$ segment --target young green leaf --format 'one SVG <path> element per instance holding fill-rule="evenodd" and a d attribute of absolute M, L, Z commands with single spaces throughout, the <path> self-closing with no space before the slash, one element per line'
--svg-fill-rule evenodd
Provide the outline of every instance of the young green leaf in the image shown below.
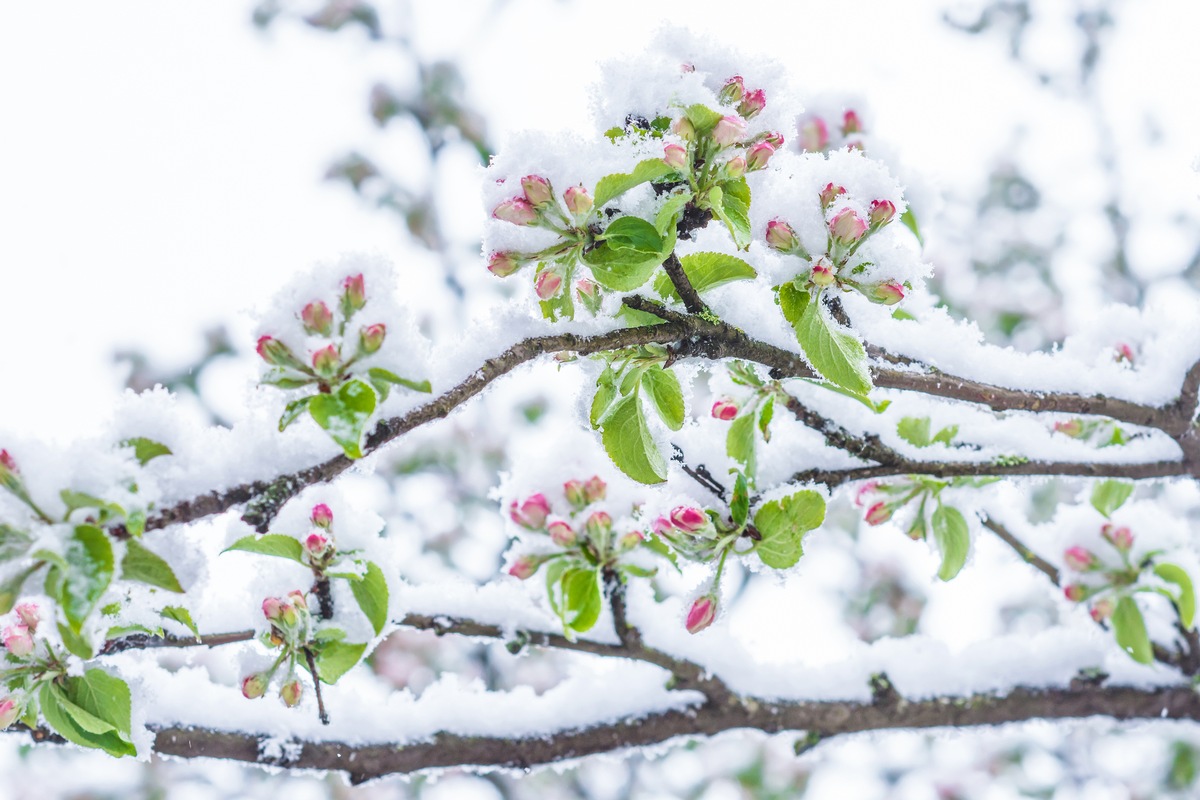
<path fill-rule="evenodd" d="M 32 544 L 33 540 L 31 534 L 0 522 L 0 562 L 12 560 L 24 554 Z"/>
<path fill-rule="evenodd" d="M 367 383 L 358 379 L 351 379 L 343 384 L 335 393 L 317 395 L 311 398 L 308 407 L 311 416 L 343 449 L 347 457 L 354 459 L 362 458 L 361 441 L 366 424 L 376 408 L 377 398 L 375 390 Z"/>
<path fill-rule="evenodd" d="M 367 647 L 367 643 L 348 643 L 335 640 L 323 645 L 314 660 L 320 680 L 327 684 L 333 684 L 350 669 L 358 663 Z"/>
<path fill-rule="evenodd" d="M 740 526 L 745 524 L 749 515 L 749 488 L 746 476 L 740 471 L 736 472 L 735 483 L 730 506 L 731 517 L 734 524 Z"/>
<path fill-rule="evenodd" d="M 1162 563 L 1154 566 L 1154 573 L 1160 578 L 1177 586 L 1179 590 L 1178 598 L 1172 597 L 1180 619 L 1180 623 L 1184 629 L 1191 629 L 1194 621 L 1196 600 L 1193 584 L 1187 572 L 1178 565 L 1171 563 Z"/>
<path fill-rule="evenodd" d="M 136 749 L 130 740 L 131 714 L 131 701 L 128 686 L 122 681 L 98 669 L 90 669 L 81 677 L 68 677 L 62 686 L 55 682 L 43 683 L 39 698 L 42 712 L 50 726 L 68 740 L 85 747 L 100 749 L 116 757 L 136 755 Z"/>
<path fill-rule="evenodd" d="M 758 414 L 758 428 L 765 442 L 770 442 L 770 425 L 773 418 L 775 403 L 775 395 L 772 394 L 767 397 L 760 407 Z"/>
<path fill-rule="evenodd" d="M 732 423 L 727 433 L 726 447 L 727 455 L 743 466 L 748 479 L 753 483 L 756 473 L 755 432 L 755 416 L 750 413 L 739 415 Z"/>
<path fill-rule="evenodd" d="M 941 443 L 948 446 L 952 444 L 953 440 L 958 433 L 959 428 L 958 424 L 944 427 L 940 430 L 932 438 L 932 443 Z"/>
<path fill-rule="evenodd" d="M 710 190 L 710 207 L 716 217 L 725 223 L 738 250 L 747 250 L 752 238 L 749 217 L 749 212 L 751 201 L 751 191 L 744 177 L 726 181 Z"/>
<path fill-rule="evenodd" d="M 673 431 L 681 430 L 684 421 L 685 413 L 684 400 L 679 380 L 673 372 L 656 365 L 642 373 L 641 383 L 649 399 L 666 426 Z"/>
<path fill-rule="evenodd" d="M 124 508 L 120 505 L 86 493 L 67 489 L 60 491 L 60 497 L 67 509 L 64 521 L 74 512 L 81 509 L 96 509 L 101 512 L 102 519 L 106 519 L 110 516 L 121 517 L 125 515 Z"/>
<path fill-rule="evenodd" d="M 694 196 L 691 191 L 685 189 L 671 194 L 655 216 L 654 226 L 659 235 L 665 235 L 668 230 L 675 228 L 678 222 L 679 217 L 687 203 L 691 201 Z"/>
<path fill-rule="evenodd" d="M 595 625 L 603 606 L 603 600 L 598 571 L 591 568 L 570 567 L 564 570 L 555 582 L 550 593 L 556 598 L 553 604 L 557 607 L 558 613 L 568 634 L 585 632 Z"/>
<path fill-rule="evenodd" d="M 616 291 L 633 291 L 642 286 L 673 250 L 676 242 L 676 231 L 670 228 L 660 240 L 662 246 L 655 252 L 647 252 L 637 249 L 612 247 L 607 241 L 583 253 L 583 260 L 589 267 L 593 277 L 601 286 Z M 658 234 L 649 223 L 644 223 L 657 239 Z"/>
<path fill-rule="evenodd" d="M 897 425 L 897 433 L 902 439 L 916 447 L 923 448 L 929 446 L 932 442 L 930 421 L 929 417 L 916 417 L 906 416 L 901 419 Z"/>
<path fill-rule="evenodd" d="M 7 614 L 15 606 L 17 599 L 21 596 L 23 585 L 34 572 L 46 565 L 42 562 L 38 562 L 14 574 L 0 583 L 0 614 Z"/>
<path fill-rule="evenodd" d="M 650 434 L 637 391 L 616 401 L 604 418 L 602 425 L 601 440 L 609 456 L 617 467 L 634 480 L 646 484 L 662 483 L 667 478 L 667 465 Z"/>
<path fill-rule="evenodd" d="M 422 393 L 431 393 L 432 389 L 430 381 L 424 380 L 417 381 L 401 377 L 390 371 L 379 367 L 373 367 L 368 370 L 368 375 L 371 381 L 377 385 L 395 384 Z"/>
<path fill-rule="evenodd" d="M 65 564 L 65 570 L 56 566 L 51 570 L 63 572 L 54 582 L 55 595 L 72 630 L 76 633 L 80 632 L 85 621 L 95 608 L 111 581 L 114 573 L 114 558 L 111 544 L 106 533 L 100 528 L 90 525 L 76 526 L 73 534 L 66 542 L 62 560 Z"/>
<path fill-rule="evenodd" d="M 314 398 L 312 396 L 295 399 L 287 404 L 279 420 L 278 429 L 281 433 L 284 431 L 300 417 L 308 408 L 308 404 Z"/>
<path fill-rule="evenodd" d="M 288 559 L 303 565 L 307 565 L 303 558 L 303 545 L 296 539 L 290 536 L 278 534 L 265 534 L 260 536 L 253 534 L 240 538 L 222 552 L 241 551 Z"/>
<path fill-rule="evenodd" d="M 742 259 L 722 253 L 702 252 L 684 256 L 680 261 L 684 272 L 698 293 L 735 281 L 753 279 L 758 275 L 752 266 Z M 670 300 L 678 300 L 678 295 L 669 277 L 664 273 L 655 278 L 654 289 L 660 296 Z"/>
<path fill-rule="evenodd" d="M 138 539 L 132 539 L 127 542 L 127 548 L 121 564 L 122 579 L 136 581 L 178 593 L 183 593 L 184 591 L 171 567 L 163 558 L 147 548 Z"/>
<path fill-rule="evenodd" d="M 1111 620 L 1117 644 L 1138 663 L 1149 664 L 1153 662 L 1153 651 L 1142 614 L 1133 598 L 1129 596 L 1123 596 L 1118 601 Z"/>
<path fill-rule="evenodd" d="M 360 608 L 370 622 L 377 635 L 381 633 L 387 621 L 389 602 L 389 592 L 386 579 L 381 568 L 373 562 L 366 562 L 366 570 L 361 581 L 350 581 L 350 588 Z"/>
<path fill-rule="evenodd" d="M 803 552 L 802 541 L 805 534 L 821 525 L 825 517 L 825 499 L 818 493 L 811 490 L 802 490 L 777 500 L 772 500 L 762 505 L 754 515 L 754 526 L 762 536 L 754 550 L 765 565 L 777 569 L 786 569 L 797 563 Z"/>
<path fill-rule="evenodd" d="M 605 242 L 611 250 L 630 250 L 648 255 L 657 253 L 662 249 L 663 238 L 651 223 L 634 216 L 623 216 L 614 220 L 603 233 L 597 236 L 597 240 Z"/>
<path fill-rule="evenodd" d="M 605 417 L 606 412 L 610 409 L 618 393 L 615 384 L 615 378 L 610 367 L 606 367 L 597 380 L 597 389 L 591 405 L 589 418 L 593 429 L 598 428 Z"/>
<path fill-rule="evenodd" d="M 909 206 L 901 216 L 901 221 L 914 235 L 917 239 L 919 244 L 923 244 L 923 238 L 919 230 L 918 222 L 911 208 Z"/>
<path fill-rule="evenodd" d="M 1096 510 L 1107 518 L 1127 500 L 1133 491 L 1133 484 L 1115 480 L 1105 480 L 1095 485 L 1091 498 L 1091 503 Z"/>
<path fill-rule="evenodd" d="M 872 388 L 864 346 L 860 341 L 828 319 L 819 297 L 814 297 L 790 283 L 779 286 L 779 300 L 784 316 L 792 325 L 805 356 L 822 377 L 854 393 L 866 396 Z"/>
<path fill-rule="evenodd" d="M 199 640 L 200 636 L 199 630 L 188 609 L 182 606 L 167 606 L 160 611 L 160 615 L 164 618 L 178 623 L 182 625 L 186 628 Z"/>
<path fill-rule="evenodd" d="M 942 560 L 937 576 L 944 581 L 949 581 L 957 575 L 964 565 L 970 548 L 970 538 L 968 525 L 962 513 L 955 507 L 939 504 L 932 515 L 932 526 L 935 540 L 942 556 Z"/>
<path fill-rule="evenodd" d="M 72 630 L 69 626 L 59 622 L 57 628 L 64 645 L 70 653 L 86 661 L 94 656 L 93 646 L 88 639 Z"/>
<path fill-rule="evenodd" d="M 641 161 L 636 165 L 631 173 L 618 173 L 607 175 L 598 181 L 593 197 L 594 206 L 598 208 L 604 205 L 614 198 L 643 183 L 656 180 L 667 176 L 673 173 L 674 169 L 666 164 L 662 158 L 653 158 Z"/>
<path fill-rule="evenodd" d="M 120 446 L 125 447 L 132 447 L 137 461 L 143 466 L 151 460 L 157 457 L 174 454 L 167 446 L 163 444 L 145 437 L 133 437 L 121 441 Z"/>

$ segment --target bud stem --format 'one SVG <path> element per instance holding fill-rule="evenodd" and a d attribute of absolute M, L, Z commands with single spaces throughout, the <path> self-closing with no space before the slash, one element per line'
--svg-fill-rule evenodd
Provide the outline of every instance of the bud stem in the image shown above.
<path fill-rule="evenodd" d="M 310 647 L 305 647 L 303 651 L 309 671 L 314 681 L 315 693 L 318 705 L 319 718 L 323 725 L 329 725 L 330 721 L 323 702 L 321 686 L 321 682 L 318 675 L 313 652 Z"/>

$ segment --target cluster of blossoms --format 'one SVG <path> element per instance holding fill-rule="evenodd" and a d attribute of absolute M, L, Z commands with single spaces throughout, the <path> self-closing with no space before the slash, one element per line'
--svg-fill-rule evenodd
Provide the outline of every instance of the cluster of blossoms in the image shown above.
<path fill-rule="evenodd" d="M 741 534 L 740 528 L 727 528 L 716 513 L 708 513 L 694 506 L 677 506 L 667 515 L 656 518 L 652 525 L 651 532 L 666 542 L 673 551 L 694 561 L 709 562 L 719 558 L 718 568 L 707 590 L 692 601 L 684 625 L 689 633 L 696 634 L 710 626 L 716 617 L 719 599 L 719 587 L 725 559 L 731 545 Z"/>
<path fill-rule="evenodd" d="M 242 680 L 241 689 L 244 696 L 249 699 L 263 697 L 276 674 L 286 661 L 287 665 L 283 682 L 279 690 L 279 696 L 288 707 L 294 707 L 299 704 L 303 693 L 302 685 L 297 676 L 297 670 L 313 632 L 313 622 L 304 593 L 295 589 L 284 597 L 267 597 L 262 604 L 262 612 L 270 625 L 270 629 L 264 640 L 273 648 L 281 648 L 281 652 L 269 669 L 247 676 Z"/>
<path fill-rule="evenodd" d="M 47 645 L 44 639 L 34 637 L 41 619 L 38 608 L 32 603 L 20 603 L 14 610 L 15 620 L 4 628 L 1 634 L 5 651 L 5 666 L 0 673 L 9 694 L 0 699 L 0 729 L 6 728 L 22 716 L 39 683 L 45 679 L 64 672 L 65 668 L 59 658 Z"/>
<path fill-rule="evenodd" d="M 865 509 L 864 521 L 873 526 L 879 525 L 891 519 L 894 513 L 912 500 L 919 488 L 907 481 L 890 482 L 867 481 L 860 486 L 855 497 L 855 505 Z"/>
<path fill-rule="evenodd" d="M 1119 598 L 1129 593 L 1148 564 L 1146 558 L 1137 564 L 1132 561 L 1130 555 L 1135 540 L 1130 528 L 1106 523 L 1101 530 L 1102 538 L 1111 545 L 1117 556 L 1116 561 L 1102 559 L 1099 555 L 1082 546 L 1072 546 L 1064 552 L 1063 559 L 1065 566 L 1073 572 L 1078 573 L 1077 579 L 1066 585 L 1063 591 L 1067 599 L 1077 603 L 1088 602 L 1090 614 L 1095 621 L 1102 622 L 1111 618 Z"/>
<path fill-rule="evenodd" d="M 819 114 L 806 114 L 797 121 L 798 139 L 801 149 L 808 152 L 824 152 L 828 150 L 845 148 L 863 150 L 863 143 L 861 137 L 864 131 L 862 121 L 858 112 L 853 109 L 847 109 L 842 112 L 840 125 L 832 128 L 824 116 Z"/>
<path fill-rule="evenodd" d="M 794 255 L 808 262 L 807 269 L 794 279 L 795 287 L 813 292 L 832 287 L 848 291 L 857 291 L 872 302 L 888 305 L 896 304 L 904 298 L 904 286 L 893 280 L 864 284 L 855 277 L 866 270 L 867 265 L 854 257 L 862 245 L 896 218 L 897 210 L 894 203 L 886 199 L 871 200 L 866 219 L 846 203 L 846 188 L 829 182 L 820 192 L 820 204 L 825 216 L 827 232 L 824 252 L 813 255 L 805 249 L 793 227 L 781 219 L 773 219 L 767 224 L 766 241 L 769 247 L 784 254 Z"/>
<path fill-rule="evenodd" d="M 304 540 L 303 547 L 305 557 L 315 576 L 319 579 L 332 564 L 338 552 L 332 532 L 333 514 L 329 507 L 322 503 L 314 506 L 311 512 L 310 520 L 315 528 Z"/>
<path fill-rule="evenodd" d="M 663 161 L 685 180 L 697 196 L 716 180 L 737 179 L 749 172 L 765 169 L 772 157 L 784 144 L 784 137 L 777 131 L 764 132 L 748 139 L 748 120 L 757 115 L 766 105 L 765 92 L 760 89 L 746 91 L 741 76 L 733 76 L 726 81 L 718 94 L 722 105 L 735 106 L 735 113 L 721 116 L 707 135 L 699 135 L 692 117 L 685 115 L 673 122 L 671 129 L 685 144 L 669 144 L 664 147 Z"/>

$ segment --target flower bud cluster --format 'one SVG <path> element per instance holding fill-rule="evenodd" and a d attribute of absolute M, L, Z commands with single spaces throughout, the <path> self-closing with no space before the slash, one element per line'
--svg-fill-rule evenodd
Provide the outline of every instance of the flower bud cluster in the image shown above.
<path fill-rule="evenodd" d="M 332 532 L 333 515 L 328 506 L 322 503 L 313 507 L 310 517 L 313 529 L 302 542 L 304 556 L 317 579 L 321 578 L 336 558 L 338 552 Z"/>
<path fill-rule="evenodd" d="M 864 129 L 859 112 L 851 107 L 842 111 L 840 123 L 835 116 L 827 116 L 823 114 L 806 114 L 797 121 L 798 140 L 801 150 L 808 152 L 823 152 L 845 148 L 862 150 Z"/>
<path fill-rule="evenodd" d="M 281 648 L 281 652 L 269 669 L 245 676 L 241 682 L 241 693 L 248 699 L 260 698 L 266 694 L 276 674 L 284 668 L 284 678 L 278 690 L 278 696 L 287 707 L 295 707 L 300 703 L 303 693 L 303 687 L 297 676 L 297 666 L 304 663 L 307 648 L 313 635 L 313 621 L 305 594 L 298 590 L 293 590 L 283 597 L 266 597 L 262 604 L 262 613 L 271 626 L 264 642 L 273 648 Z M 318 510 L 328 508 L 320 505 L 314 508 L 313 519 L 315 524 L 318 517 Z"/>
<path fill-rule="evenodd" d="M 5 667 L 0 672 L 10 694 L 0 698 L 0 729 L 7 728 L 23 715 L 30 698 L 36 693 L 37 682 L 30 679 L 36 675 L 44 675 L 58 672 L 63 669 L 59 659 L 42 637 L 34 638 L 42 618 L 37 605 L 24 601 L 14 608 L 14 618 L 0 631 L 5 651 Z"/>
<path fill-rule="evenodd" d="M 864 482 L 858 489 L 855 498 L 855 505 L 864 510 L 864 520 L 868 525 L 876 526 L 889 521 L 898 510 L 902 508 L 927 489 L 919 483 L 904 479 L 889 482 L 873 481 Z M 924 537 L 923 526 L 917 525 L 909 529 L 909 535 L 916 540 Z"/>
<path fill-rule="evenodd" d="M 1084 546 L 1076 545 L 1065 549 L 1062 558 L 1065 569 L 1073 574 L 1063 588 L 1064 596 L 1073 603 L 1089 602 L 1089 611 L 1095 621 L 1102 622 L 1110 618 L 1119 599 L 1132 593 L 1142 576 L 1152 564 L 1149 558 L 1135 560 L 1130 556 L 1134 545 L 1134 537 L 1129 527 L 1106 523 L 1100 529 L 1101 538 L 1111 547 L 1112 553 L 1106 557 Z"/>

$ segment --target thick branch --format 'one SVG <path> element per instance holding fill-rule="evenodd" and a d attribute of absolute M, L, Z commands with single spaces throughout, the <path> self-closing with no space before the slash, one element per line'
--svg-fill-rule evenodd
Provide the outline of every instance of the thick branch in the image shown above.
<path fill-rule="evenodd" d="M 699 314 L 709 310 L 687 276 L 677 255 L 673 251 L 664 262 L 663 267 L 689 314 Z"/>
<path fill-rule="evenodd" d="M 1016 463 L 978 462 L 950 462 L 918 461 L 906 459 L 895 463 L 834 470 L 815 469 L 798 472 L 792 476 L 791 481 L 820 483 L 833 488 L 852 481 L 915 474 L 944 478 L 978 476 L 1072 476 L 1102 478 L 1123 478 L 1139 480 L 1187 475 L 1191 474 L 1187 465 L 1182 462 L 1171 461 L 1130 464 L 1115 463 L 1111 464 L 1079 462 L 1051 462 L 1029 461 Z"/>

